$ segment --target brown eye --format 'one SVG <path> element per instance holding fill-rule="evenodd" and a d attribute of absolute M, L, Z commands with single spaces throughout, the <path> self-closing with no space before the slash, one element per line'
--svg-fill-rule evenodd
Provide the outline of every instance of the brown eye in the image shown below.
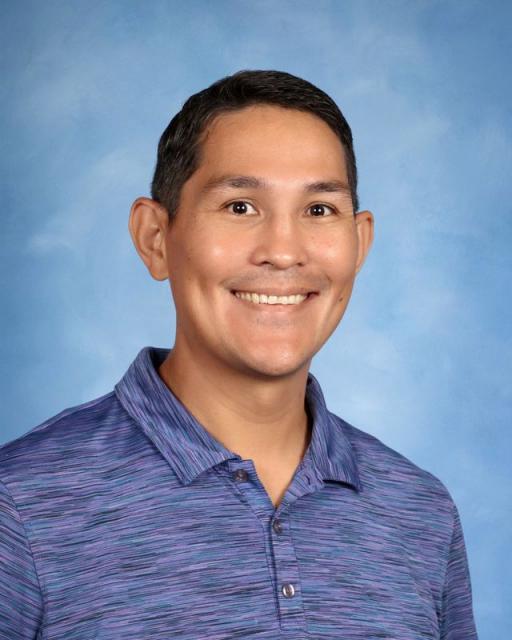
<path fill-rule="evenodd" d="M 251 206 L 248 202 L 244 201 L 236 201 L 227 205 L 228 209 L 233 213 L 238 215 L 242 215 L 248 213 Z"/>
<path fill-rule="evenodd" d="M 333 213 L 333 209 L 331 207 L 324 204 L 315 204 L 310 207 L 310 210 L 313 216 L 318 217 L 325 217 L 330 215 Z"/>

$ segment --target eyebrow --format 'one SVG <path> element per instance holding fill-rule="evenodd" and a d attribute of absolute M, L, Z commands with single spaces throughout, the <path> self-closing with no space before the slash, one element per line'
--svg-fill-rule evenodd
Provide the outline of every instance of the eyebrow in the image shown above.
<path fill-rule="evenodd" d="M 213 177 L 205 184 L 201 190 L 202 194 L 216 189 L 227 188 L 243 189 L 245 188 L 264 189 L 270 189 L 270 184 L 263 179 L 252 176 L 238 175 L 221 175 L 223 176 Z M 307 193 L 317 193 L 321 192 L 338 193 L 352 193 L 349 186 L 346 182 L 336 179 L 331 180 L 322 180 L 304 184 L 302 189 Z"/>

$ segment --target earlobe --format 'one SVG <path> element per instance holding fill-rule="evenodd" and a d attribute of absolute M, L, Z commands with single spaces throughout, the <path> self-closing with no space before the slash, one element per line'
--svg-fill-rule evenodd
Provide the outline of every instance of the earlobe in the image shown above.
<path fill-rule="evenodd" d="M 369 211 L 366 210 L 356 213 L 356 228 L 358 239 L 358 254 L 356 266 L 356 273 L 359 273 L 365 261 L 373 242 L 374 232 L 374 221 L 373 214 Z"/>
<path fill-rule="evenodd" d="M 136 250 L 154 279 L 159 280 L 165 280 L 168 276 L 165 242 L 165 238 L 168 222 L 168 215 L 164 207 L 152 199 L 144 197 L 139 197 L 134 202 L 131 208 L 129 219 L 129 231 Z"/>

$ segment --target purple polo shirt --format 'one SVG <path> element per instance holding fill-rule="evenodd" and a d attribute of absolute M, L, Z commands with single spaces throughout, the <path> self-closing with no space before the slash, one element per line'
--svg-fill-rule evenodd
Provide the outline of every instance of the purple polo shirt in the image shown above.
<path fill-rule="evenodd" d="M 471 587 L 463 534 L 457 509 L 446 487 L 436 478 L 373 437 L 328 411 L 317 379 L 309 374 L 305 397 L 312 420 L 312 440 L 279 506 L 275 508 L 258 478 L 252 461 L 228 450 L 202 426 L 164 384 L 156 370 L 169 351 L 149 347 L 142 350 L 112 393 L 61 413 L 0 448 L 0 640 L 139 640 L 256 638 L 260 639 L 401 640 L 476 640 L 472 608 Z"/>

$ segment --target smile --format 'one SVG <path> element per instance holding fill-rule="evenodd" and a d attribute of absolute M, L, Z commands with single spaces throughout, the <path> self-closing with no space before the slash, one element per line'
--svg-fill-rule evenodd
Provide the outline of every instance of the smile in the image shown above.
<path fill-rule="evenodd" d="M 249 292 L 233 291 L 234 295 L 238 298 L 244 300 L 257 304 L 276 305 L 298 305 L 308 298 L 311 294 L 295 294 L 284 296 L 278 296 L 269 294 Z"/>

